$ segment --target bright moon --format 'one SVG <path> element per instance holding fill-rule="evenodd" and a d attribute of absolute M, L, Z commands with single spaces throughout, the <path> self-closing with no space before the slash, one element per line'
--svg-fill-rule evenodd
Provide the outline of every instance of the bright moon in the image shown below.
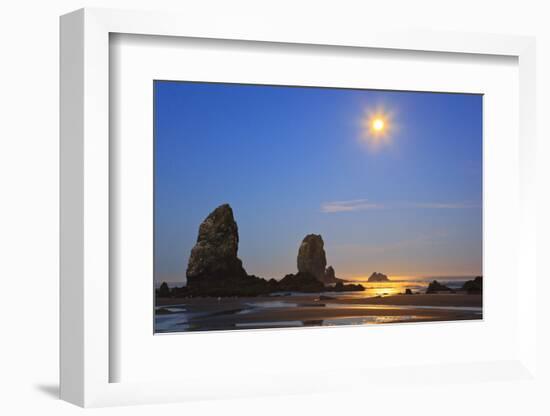
<path fill-rule="evenodd" d="M 390 144 L 396 130 L 396 126 L 394 121 L 393 112 L 390 112 L 386 109 L 379 107 L 368 109 L 363 115 L 361 121 L 362 133 L 361 138 L 368 146 L 370 150 L 376 150 Z"/>
<path fill-rule="evenodd" d="M 383 130 L 384 126 L 384 121 L 381 119 L 375 119 L 373 123 L 373 126 L 374 130 L 379 131 Z"/>

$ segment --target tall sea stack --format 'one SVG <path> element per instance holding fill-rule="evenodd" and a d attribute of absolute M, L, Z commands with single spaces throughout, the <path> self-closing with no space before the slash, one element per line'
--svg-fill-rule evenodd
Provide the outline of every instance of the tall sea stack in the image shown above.
<path fill-rule="evenodd" d="M 182 288 L 172 290 L 169 294 L 181 296 L 200 296 L 215 297 L 236 296 L 240 297 L 266 295 L 277 291 L 321 292 L 326 289 L 325 284 L 327 280 L 337 284 L 336 290 L 365 290 L 359 285 L 344 285 L 334 275 L 333 267 L 326 268 L 326 258 L 323 241 L 320 235 L 309 235 L 305 237 L 300 247 L 297 261 L 299 272 L 295 274 L 288 274 L 279 281 L 274 279 L 266 280 L 253 275 L 248 275 L 237 255 L 239 239 L 237 223 L 234 218 L 232 208 L 227 204 L 223 204 L 210 213 L 200 225 L 197 241 L 191 252 L 186 273 L 187 279 L 187 285 Z"/>
<path fill-rule="evenodd" d="M 298 271 L 304 273 L 308 273 L 316 277 L 319 281 L 324 282 L 325 274 L 325 269 L 327 264 L 326 255 L 324 248 L 324 243 L 321 235 L 309 234 L 303 240 L 300 246 L 297 259 L 297 263 Z"/>
<path fill-rule="evenodd" d="M 223 204 L 210 213 L 200 226 L 197 241 L 191 252 L 186 274 L 187 278 L 187 286 L 194 289 L 201 288 L 210 288 L 230 285 L 236 281 L 248 277 L 241 261 L 237 256 L 239 238 L 238 233 L 238 227 L 235 221 L 232 210 L 229 204 Z"/>

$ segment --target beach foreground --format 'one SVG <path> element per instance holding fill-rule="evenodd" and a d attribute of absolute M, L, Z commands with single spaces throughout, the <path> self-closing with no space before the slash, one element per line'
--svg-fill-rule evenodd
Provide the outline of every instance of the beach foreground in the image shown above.
<path fill-rule="evenodd" d="M 337 294 L 333 293 L 313 294 L 300 293 L 258 297 L 226 298 L 205 297 L 201 298 L 177 298 L 157 299 L 155 314 L 155 332 L 176 332 L 270 328 L 363 324 L 471 320 L 482 319 L 482 294 L 426 294 L 362 297 L 355 294 Z"/>

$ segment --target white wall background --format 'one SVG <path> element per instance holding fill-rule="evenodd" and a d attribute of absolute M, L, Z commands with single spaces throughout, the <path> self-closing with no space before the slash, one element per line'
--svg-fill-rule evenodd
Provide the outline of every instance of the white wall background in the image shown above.
<path fill-rule="evenodd" d="M 207 20 L 212 13 L 228 15 L 239 13 L 273 19 L 284 25 L 284 20 L 303 21 L 304 31 L 308 24 L 415 27 L 445 30 L 536 35 L 538 43 L 538 55 L 539 207 L 539 308 L 541 349 L 539 358 L 545 377 L 550 374 L 547 355 L 550 351 L 550 306 L 543 303 L 543 295 L 549 292 L 550 270 L 548 266 L 550 221 L 550 129 L 545 119 L 550 113 L 550 13 L 547 0 L 459 0 L 455 1 L 431 0 L 341 0 L 325 1 L 272 0 L 180 1 L 160 0 L 90 0 L 86 1 L 52 0 L 12 0 L 3 2 L 0 11 L 0 186 L 0 274 L 2 285 L 0 291 L 0 413 L 8 415 L 41 413 L 62 415 L 80 413 L 81 409 L 57 400 L 58 366 L 58 49 L 58 16 L 83 6 L 143 9 L 179 10 Z M 420 388 L 397 394 L 389 389 L 373 398 L 367 391 L 360 397 L 340 393 L 328 396 L 284 397 L 94 410 L 97 414 L 136 415 L 169 412 L 194 415 L 240 414 L 269 415 L 309 413 L 323 414 L 410 414 L 412 409 L 429 414 L 549 414 L 550 405 L 545 401 L 550 386 L 525 384 L 519 387 L 503 382 L 471 386 L 457 383 L 453 396 L 435 384 L 430 390 Z"/>

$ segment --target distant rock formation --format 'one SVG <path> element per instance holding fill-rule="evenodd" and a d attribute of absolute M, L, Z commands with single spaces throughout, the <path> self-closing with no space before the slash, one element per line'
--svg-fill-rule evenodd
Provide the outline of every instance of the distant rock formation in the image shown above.
<path fill-rule="evenodd" d="M 409 288 L 407 288 L 405 292 L 405 295 L 412 295 L 413 293 L 411 289 Z"/>
<path fill-rule="evenodd" d="M 298 271 L 302 273 L 308 273 L 316 277 L 320 282 L 324 282 L 325 278 L 325 270 L 327 262 L 324 247 L 324 243 L 321 235 L 309 234 L 303 240 L 299 248 L 297 263 Z"/>
<path fill-rule="evenodd" d="M 166 298 L 171 296 L 170 290 L 166 282 L 163 282 L 157 290 L 157 296 L 160 297 Z"/>
<path fill-rule="evenodd" d="M 368 280 L 368 282 L 386 282 L 390 281 L 390 280 L 386 274 L 375 272 L 373 273 L 372 273 Z"/>
<path fill-rule="evenodd" d="M 462 290 L 466 290 L 469 294 L 478 294 L 482 293 L 483 285 L 483 281 L 482 276 L 476 276 L 475 279 L 467 281 L 463 284 L 462 289 Z"/>
<path fill-rule="evenodd" d="M 454 290 L 440 283 L 436 280 L 434 280 L 434 281 L 430 283 L 427 289 L 426 294 L 430 294 L 444 292 L 454 293 Z"/>

